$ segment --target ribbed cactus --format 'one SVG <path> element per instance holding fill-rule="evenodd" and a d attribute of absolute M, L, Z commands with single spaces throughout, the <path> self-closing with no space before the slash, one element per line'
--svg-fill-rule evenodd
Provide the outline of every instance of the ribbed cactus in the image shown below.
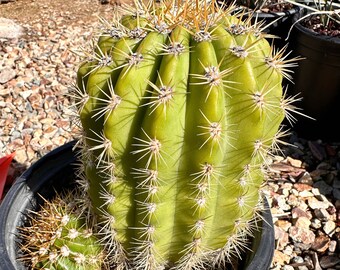
<path fill-rule="evenodd" d="M 232 15 L 233 6 L 221 8 L 212 1 L 201 0 L 193 1 L 186 0 L 155 3 L 136 2 L 134 7 L 124 7 L 112 22 L 102 20 L 106 26 L 93 49 L 79 68 L 76 90 L 77 106 L 83 133 L 80 141 L 83 176 L 79 181 L 84 192 L 91 199 L 84 202 L 97 217 L 98 227 L 114 269 L 208 269 L 223 265 L 243 250 L 254 227 L 262 206 L 260 190 L 265 178 L 268 154 L 275 150 L 280 137 L 285 133 L 280 126 L 285 116 L 292 121 L 291 112 L 296 108 L 292 105 L 293 99 L 285 97 L 282 88 L 282 77 L 289 77 L 289 67 L 293 64 L 284 57 L 282 51 L 275 52 L 256 25 Z"/>
<path fill-rule="evenodd" d="M 31 213 L 29 217 L 29 225 L 19 228 L 22 240 L 21 251 L 24 255 L 19 258 L 33 269 L 66 269 L 89 270 L 97 270 L 107 266 L 106 261 L 107 256 L 105 255 L 103 246 L 98 243 L 98 238 L 93 232 L 91 224 L 86 224 L 86 220 L 75 201 L 79 200 L 74 193 L 70 192 L 69 193 L 58 196 L 51 201 L 46 200 L 44 205 L 39 211 Z"/>

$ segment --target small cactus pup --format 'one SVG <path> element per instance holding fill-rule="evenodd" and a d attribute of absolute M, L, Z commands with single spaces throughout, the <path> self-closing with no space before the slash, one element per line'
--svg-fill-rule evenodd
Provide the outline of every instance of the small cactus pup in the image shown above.
<path fill-rule="evenodd" d="M 90 199 L 83 202 L 95 216 L 102 236 L 100 241 L 108 251 L 109 260 L 115 269 L 142 269 L 148 270 L 169 269 L 178 270 L 201 269 L 225 269 L 225 265 L 242 256 L 263 209 L 261 190 L 265 180 L 268 167 L 268 156 L 278 149 L 278 145 L 286 132 L 281 126 L 284 118 L 294 123 L 294 97 L 286 97 L 282 84 L 283 77 L 290 79 L 290 67 L 294 66 L 293 59 L 287 59 L 283 51 L 273 49 L 258 27 L 232 14 L 233 6 L 220 8 L 214 1 L 199 0 L 195 1 L 185 1 L 135 2 L 134 6 L 122 6 L 112 21 L 103 19 L 104 28 L 96 41 L 92 54 L 86 53 L 86 57 L 79 68 L 74 94 L 81 132 L 78 145 L 81 149 L 81 168 L 83 172 L 78 182 Z"/>
<path fill-rule="evenodd" d="M 106 256 L 102 245 L 98 244 L 98 238 L 94 232 L 92 225 L 86 223 L 87 219 L 82 214 L 79 207 L 76 202 L 77 200 L 73 191 L 65 194 L 59 194 L 50 201 L 44 199 L 44 203 L 39 210 L 29 213 L 26 226 L 19 227 L 19 237 L 21 245 L 20 248 L 22 254 L 19 259 L 31 269 L 68 269 L 93 270 L 104 269 Z"/>

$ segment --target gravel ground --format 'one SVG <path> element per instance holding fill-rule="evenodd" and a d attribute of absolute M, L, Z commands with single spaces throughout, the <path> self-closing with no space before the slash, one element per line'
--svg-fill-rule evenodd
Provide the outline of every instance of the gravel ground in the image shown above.
<path fill-rule="evenodd" d="M 98 25 L 98 15 L 108 19 L 115 5 L 102 5 L 88 1 L 70 1 L 66 6 L 63 0 L 52 1 L 34 0 L 16 0 L 18 1 L 0 5 L 0 18 L 11 19 L 23 28 L 11 25 L 11 31 L 6 35 L 15 35 L 16 31 L 22 32 L 21 37 L 4 38 L 6 30 L 2 27 L 9 21 L 0 19 L 0 156 L 16 151 L 16 155 L 10 173 L 13 179 L 27 167 L 49 151 L 75 138 L 70 108 L 71 102 L 67 95 L 69 86 L 74 82 L 79 57 L 73 52 L 90 41 Z M 273 158 L 270 177 L 265 187 L 270 203 L 275 225 L 276 249 L 271 269 L 280 270 L 305 270 L 340 269 L 340 181 L 338 175 L 340 168 L 340 143 L 324 143 L 320 141 L 309 141 L 299 137 L 294 133 L 285 141 L 291 144 L 283 147 L 282 153 Z"/>

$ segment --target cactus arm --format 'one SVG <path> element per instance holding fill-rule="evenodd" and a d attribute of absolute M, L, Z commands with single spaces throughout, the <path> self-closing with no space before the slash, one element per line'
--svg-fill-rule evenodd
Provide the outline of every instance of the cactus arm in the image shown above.
<path fill-rule="evenodd" d="M 97 243 L 98 239 L 92 235 L 90 236 L 82 236 L 82 231 L 78 232 L 80 235 L 73 239 L 69 239 L 70 228 L 79 228 L 80 224 L 76 219 L 72 220 L 63 228 L 61 237 L 57 239 L 54 243 L 55 248 L 60 251 L 60 257 L 54 265 L 59 269 L 67 270 L 68 269 L 72 270 L 77 269 L 85 269 L 94 270 L 100 268 L 102 263 L 103 258 L 100 258 L 99 254 L 102 249 L 101 245 Z"/>

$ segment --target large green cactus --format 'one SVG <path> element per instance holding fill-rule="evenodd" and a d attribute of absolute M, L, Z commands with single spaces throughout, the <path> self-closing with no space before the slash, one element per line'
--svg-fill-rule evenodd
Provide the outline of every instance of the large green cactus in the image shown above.
<path fill-rule="evenodd" d="M 104 235 L 102 242 L 107 244 L 112 263 L 118 269 L 203 269 L 223 265 L 244 248 L 248 237 L 252 232 L 256 218 L 261 210 L 261 186 L 264 182 L 268 157 L 283 133 L 280 126 L 286 115 L 291 121 L 292 99 L 286 99 L 282 89 L 282 79 L 289 76 L 290 61 L 274 50 L 256 26 L 230 15 L 233 7 L 221 9 L 213 1 L 193 0 L 155 3 L 136 2 L 134 7 L 123 7 L 124 16 L 117 16 L 113 22 L 104 21 L 108 27 L 100 36 L 93 52 L 79 68 L 76 91 L 78 111 L 83 132 L 80 142 L 83 150 L 81 166 L 84 170 L 84 178 L 80 181 L 91 200 L 91 207 L 98 217 L 100 230 Z"/>

